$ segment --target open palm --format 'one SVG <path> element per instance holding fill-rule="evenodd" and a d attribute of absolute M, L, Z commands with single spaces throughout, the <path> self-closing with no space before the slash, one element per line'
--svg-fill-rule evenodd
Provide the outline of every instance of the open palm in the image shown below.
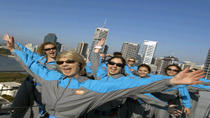
<path fill-rule="evenodd" d="M 184 70 L 179 73 L 171 79 L 172 84 L 176 84 L 178 85 L 183 84 L 188 85 L 195 84 L 199 84 L 203 83 L 203 81 L 199 81 L 201 77 L 202 78 L 205 76 L 203 71 L 202 70 L 198 70 L 193 72 L 188 72 L 189 70 L 189 68 L 185 68 Z"/>

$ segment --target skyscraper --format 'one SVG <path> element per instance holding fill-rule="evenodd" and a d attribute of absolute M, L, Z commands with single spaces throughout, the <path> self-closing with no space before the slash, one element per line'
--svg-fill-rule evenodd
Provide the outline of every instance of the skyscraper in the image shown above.
<path fill-rule="evenodd" d="M 154 56 L 155 51 L 157 43 L 157 41 L 152 41 L 144 40 L 144 42 L 141 54 L 142 59 L 142 63 L 147 64 L 151 64 L 153 56 Z"/>
<path fill-rule="evenodd" d="M 105 45 L 104 48 L 103 52 L 106 54 L 108 53 L 109 46 L 107 45 Z"/>
<path fill-rule="evenodd" d="M 44 42 L 51 42 L 56 43 L 57 42 L 57 38 L 56 34 L 52 33 L 48 33 L 44 38 Z"/>
<path fill-rule="evenodd" d="M 94 48 L 98 42 L 99 41 L 103 38 L 107 38 L 107 37 L 109 30 L 110 29 L 104 28 L 96 28 L 96 30 L 95 30 L 92 44 L 89 50 L 89 54 L 90 52 L 89 56 L 90 54 L 89 59 L 91 59 L 91 55 L 93 54 L 91 54 Z M 105 48 L 104 50 L 105 46 L 106 45 L 103 45 L 101 51 L 102 52 L 106 53 L 103 51 L 107 51 Z"/>
<path fill-rule="evenodd" d="M 124 42 L 122 47 L 121 50 L 121 51 L 123 58 L 127 60 L 128 58 L 133 57 L 137 59 L 137 56 L 139 51 L 140 45 L 136 43 L 134 43 Z"/>
<path fill-rule="evenodd" d="M 206 78 L 210 79 L 210 49 L 209 49 L 206 60 L 204 66 L 204 72 L 206 72 Z"/>
<path fill-rule="evenodd" d="M 81 55 L 83 55 L 86 59 L 87 54 L 86 56 L 88 45 L 88 43 L 81 42 L 79 43 L 78 44 L 76 51 L 78 53 Z"/>

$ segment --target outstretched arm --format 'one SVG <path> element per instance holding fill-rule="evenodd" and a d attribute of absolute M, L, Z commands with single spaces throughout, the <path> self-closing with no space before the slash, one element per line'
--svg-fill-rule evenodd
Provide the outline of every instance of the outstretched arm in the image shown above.
<path fill-rule="evenodd" d="M 176 76 L 171 79 L 163 79 L 161 76 L 160 78 L 156 77 L 152 78 L 152 77 L 145 79 L 138 79 L 138 77 L 133 79 L 131 79 L 128 77 L 122 77 L 117 79 L 104 81 L 96 81 L 89 83 L 88 87 L 92 87 L 90 89 L 95 91 L 99 93 L 97 99 L 95 99 L 95 101 L 97 104 L 96 106 L 115 99 L 125 97 L 129 97 L 138 94 L 149 93 L 156 92 L 160 92 L 172 86 L 170 85 L 189 84 L 194 84 L 203 83 L 198 80 L 203 77 L 203 72 L 201 71 L 192 72 L 188 73 L 188 69 L 185 69 Z M 101 87 L 98 88 L 94 88 L 97 86 L 96 85 Z"/>
<path fill-rule="evenodd" d="M 190 90 L 195 90 L 202 91 L 206 91 L 210 92 L 210 86 L 208 86 L 201 84 L 197 84 L 199 85 L 189 85 L 187 88 Z"/>
<path fill-rule="evenodd" d="M 34 52 L 33 52 L 27 48 L 23 46 L 23 45 L 16 41 L 15 41 L 17 45 L 21 50 L 29 55 L 31 55 L 32 58 L 36 60 L 40 60 L 43 56 L 40 55 Z"/>
<path fill-rule="evenodd" d="M 3 39 L 6 41 L 7 46 L 10 51 L 15 53 L 17 55 L 18 59 L 18 60 L 23 66 L 26 70 L 28 72 L 36 79 L 41 83 L 42 83 L 42 80 L 46 80 L 51 79 L 49 80 L 55 79 L 53 80 L 58 80 L 58 79 L 63 77 L 63 74 L 60 73 L 56 71 L 50 70 L 45 66 L 44 66 L 38 62 L 39 61 L 33 59 L 30 54 L 29 56 L 28 54 L 18 50 L 14 49 L 14 39 L 13 37 L 9 37 L 9 36 L 10 35 L 6 34 Z"/>
<path fill-rule="evenodd" d="M 99 68 L 101 63 L 101 59 L 99 58 L 101 58 L 99 54 L 99 52 L 102 47 L 105 43 L 106 39 L 104 38 L 100 40 L 96 45 L 96 47 L 94 47 L 94 50 L 93 55 L 91 61 L 91 69 L 93 72 L 93 76 L 94 74 L 95 79 L 98 79 L 98 75 L 97 71 Z"/>
<path fill-rule="evenodd" d="M 170 82 L 171 85 L 180 85 L 184 84 L 187 85 L 202 84 L 204 82 L 199 80 L 201 79 L 199 78 L 203 78 L 205 76 L 203 71 L 202 70 L 198 70 L 193 72 L 189 72 L 189 68 L 188 67 L 186 68 L 171 79 Z"/>
<path fill-rule="evenodd" d="M 16 42 L 17 46 L 25 53 L 29 55 L 31 55 L 29 56 L 36 60 L 39 60 L 43 57 L 39 55 L 26 48 L 18 42 Z M 8 32 L 7 34 L 4 35 L 3 40 L 5 40 L 7 43 L 8 48 L 11 49 L 15 49 L 15 41 L 13 36 L 9 36 Z"/>

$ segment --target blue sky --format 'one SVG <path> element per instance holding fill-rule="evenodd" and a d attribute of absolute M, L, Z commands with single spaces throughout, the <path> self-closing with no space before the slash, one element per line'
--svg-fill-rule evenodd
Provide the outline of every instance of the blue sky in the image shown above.
<path fill-rule="evenodd" d="M 76 48 L 78 42 L 84 41 L 90 44 L 93 39 L 94 28 L 103 26 L 104 20 L 107 17 L 107 23 L 106 27 L 111 30 L 108 35 L 107 43 L 109 47 L 110 52 L 121 50 L 121 46 L 123 42 L 127 42 L 140 43 L 141 48 L 144 40 L 151 40 L 158 41 L 156 56 L 160 57 L 172 55 L 177 57 L 182 60 L 190 60 L 199 64 L 201 64 L 205 61 L 210 44 L 210 0 L 99 0 L 41 0 L 0 0 L 0 36 L 7 32 L 15 36 L 18 41 L 26 43 L 29 42 L 36 44 L 40 44 L 47 33 L 56 33 L 59 42 L 63 43 L 67 48 Z"/>

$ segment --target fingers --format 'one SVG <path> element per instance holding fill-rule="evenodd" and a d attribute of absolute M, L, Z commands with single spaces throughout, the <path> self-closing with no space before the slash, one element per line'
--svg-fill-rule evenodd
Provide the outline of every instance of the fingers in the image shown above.
<path fill-rule="evenodd" d="M 206 73 L 201 70 L 197 70 L 199 71 L 195 71 L 190 74 L 192 74 L 191 79 L 192 77 L 192 84 L 202 84 L 203 82 L 204 81 L 199 81 L 201 77 L 202 78 L 205 77 L 204 73 Z"/>
<path fill-rule="evenodd" d="M 9 36 L 9 39 L 14 40 L 14 37 L 13 36 Z"/>
<path fill-rule="evenodd" d="M 189 67 L 187 67 L 182 71 L 179 73 L 183 72 L 181 73 L 185 73 L 189 72 Z"/>
<path fill-rule="evenodd" d="M 176 116 L 180 116 L 182 113 L 182 111 L 175 109 L 174 110 L 173 115 Z"/>
<path fill-rule="evenodd" d="M 9 36 L 7 32 L 3 37 L 3 40 L 8 41 L 9 40 Z"/>
<path fill-rule="evenodd" d="M 193 73 L 193 77 L 201 79 L 200 78 L 206 75 L 203 75 L 206 73 L 201 70 L 198 70 L 198 72 L 194 71 L 196 73 Z"/>
<path fill-rule="evenodd" d="M 205 82 L 201 81 L 195 81 L 191 83 L 193 84 L 191 85 L 199 84 L 203 84 Z"/>
<path fill-rule="evenodd" d="M 186 115 L 189 115 L 190 113 L 190 109 L 186 108 L 184 108 L 184 111 Z"/>
<path fill-rule="evenodd" d="M 203 74 L 206 73 L 202 71 L 204 70 L 198 70 L 196 71 L 190 72 L 190 74 L 192 74 L 194 76 Z"/>
<path fill-rule="evenodd" d="M 102 38 L 97 44 L 97 46 L 101 46 L 105 43 L 106 39 L 104 38 Z"/>

